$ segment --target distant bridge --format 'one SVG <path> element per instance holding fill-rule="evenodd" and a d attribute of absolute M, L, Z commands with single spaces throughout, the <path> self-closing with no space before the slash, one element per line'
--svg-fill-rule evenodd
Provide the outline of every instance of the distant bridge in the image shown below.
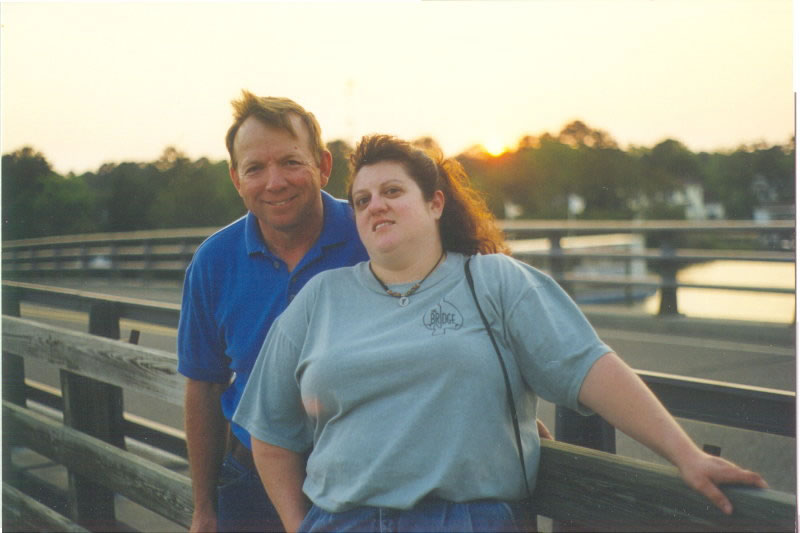
<path fill-rule="evenodd" d="M 779 288 L 756 284 L 735 286 L 712 284 L 680 283 L 676 278 L 677 270 L 688 264 L 717 260 L 794 263 L 795 221 L 578 221 L 514 220 L 500 222 L 515 256 L 526 261 L 543 263 L 542 267 L 571 293 L 576 286 L 621 287 L 628 291 L 635 289 L 661 289 L 659 312 L 664 315 L 679 313 L 677 288 L 691 288 L 737 290 L 770 293 L 794 294 L 794 288 Z M 62 236 L 3 242 L 2 251 L 2 272 L 5 279 L 43 275 L 95 275 L 100 274 L 181 277 L 197 245 L 219 228 L 191 228 L 176 230 L 160 230 Z M 658 243 L 656 247 L 624 250 L 615 249 L 568 248 L 561 245 L 564 237 L 607 233 L 641 235 Z M 700 234 L 721 238 L 748 237 L 751 249 L 681 249 L 675 243 L 685 236 Z M 583 259 L 604 259 L 620 261 L 628 266 L 626 274 L 583 273 L 576 271 L 575 265 Z M 636 261 L 645 263 L 658 275 L 641 275 L 629 268 Z M 538 237 L 546 239 L 549 246 L 532 248 L 526 240 Z M 781 245 L 787 249 L 763 250 L 766 242 Z"/>

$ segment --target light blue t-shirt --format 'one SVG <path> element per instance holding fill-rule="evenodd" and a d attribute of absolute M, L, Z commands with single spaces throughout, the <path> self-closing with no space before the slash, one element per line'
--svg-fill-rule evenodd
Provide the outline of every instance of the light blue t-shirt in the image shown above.
<path fill-rule="evenodd" d="M 454 501 L 482 499 L 519 500 L 525 493 L 501 369 L 474 302 L 463 272 L 465 256 L 451 252 L 402 308 L 398 299 L 386 294 L 365 263 L 321 273 L 310 281 L 270 330 L 234 418 L 257 439 L 298 452 L 311 451 L 303 491 L 316 505 L 333 513 L 362 505 L 406 509 L 428 495 Z M 533 488 L 540 458 L 536 421 L 536 397 L 586 412 L 578 403 L 579 390 L 593 362 L 612 350 L 600 340 L 577 306 L 550 277 L 515 259 L 497 254 L 474 257 L 470 264 L 481 305 L 491 325 L 507 365 L 518 412 L 529 483 Z M 391 287 L 402 294 L 410 284 Z"/>

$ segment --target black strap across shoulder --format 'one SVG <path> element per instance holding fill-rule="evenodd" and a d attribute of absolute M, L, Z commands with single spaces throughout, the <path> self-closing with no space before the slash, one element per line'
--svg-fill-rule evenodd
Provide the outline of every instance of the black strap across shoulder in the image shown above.
<path fill-rule="evenodd" d="M 529 486 L 522 447 L 519 425 L 513 394 L 506 366 L 499 349 L 491 328 L 483 312 L 477 297 L 469 265 L 472 256 L 469 256 L 464 264 L 464 268 L 467 281 L 478 311 L 494 348 L 498 361 L 501 367 L 507 394 L 507 400 L 509 405 L 515 436 L 517 449 L 519 457 L 523 478 L 528 497 L 531 497 L 531 492 Z"/>

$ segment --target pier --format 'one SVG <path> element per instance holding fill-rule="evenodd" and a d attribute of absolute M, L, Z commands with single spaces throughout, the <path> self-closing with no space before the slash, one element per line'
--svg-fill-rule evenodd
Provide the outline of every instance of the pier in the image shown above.
<path fill-rule="evenodd" d="M 183 380 L 175 371 L 174 329 L 178 318 L 181 274 L 195 247 L 210 230 L 193 230 L 180 235 L 170 232 L 129 235 L 101 235 L 55 238 L 45 242 L 3 243 L 4 517 L 23 523 L 39 520 L 57 530 L 186 530 L 191 516 L 191 499 L 180 420 Z M 602 428 L 596 421 L 578 420 L 545 405 L 541 416 L 559 439 L 544 446 L 539 481 L 540 514 L 552 520 L 552 529 L 592 526 L 595 530 L 793 531 L 795 522 L 795 325 L 692 319 L 681 315 L 677 297 L 681 284 L 667 273 L 654 276 L 637 271 L 601 278 L 571 269 L 581 257 L 604 257 L 672 266 L 712 258 L 793 262 L 793 251 L 701 251 L 660 246 L 628 250 L 564 250 L 559 240 L 566 234 L 608 232 L 614 224 L 566 225 L 514 223 L 505 229 L 519 239 L 543 237 L 559 244 L 542 250 L 515 251 L 522 260 L 543 260 L 543 268 L 574 292 L 583 285 L 647 286 L 676 296 L 656 317 L 618 306 L 581 306 L 602 337 L 632 365 L 699 444 L 746 467 L 761 471 L 773 487 L 769 490 L 726 488 L 738 512 L 726 519 L 681 483 L 673 468 L 623 436 Z M 708 230 L 736 234 L 793 234 L 793 225 L 751 225 Z M 65 483 L 48 483 L 32 467 L 65 469 Z M 695 227 L 638 228 L 650 235 L 669 231 L 672 237 Z M 731 289 L 769 292 L 772 288 L 753 285 Z M 154 516 L 142 520 L 145 508 Z M 45 459 L 26 464 L 34 455 Z"/>

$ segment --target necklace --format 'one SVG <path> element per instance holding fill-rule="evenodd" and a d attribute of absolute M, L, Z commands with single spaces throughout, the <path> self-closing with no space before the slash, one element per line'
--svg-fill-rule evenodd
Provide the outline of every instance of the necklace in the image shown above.
<path fill-rule="evenodd" d="M 368 267 L 375 278 L 387 294 L 395 298 L 399 298 L 398 305 L 405 308 L 409 303 L 409 296 L 413 295 L 418 290 L 422 284 L 433 272 L 441 262 L 445 255 L 445 251 L 443 248 L 442 253 L 430 271 L 419 281 L 412 286 L 409 290 L 402 294 L 392 290 L 380 279 L 374 271 L 370 262 Z"/>

